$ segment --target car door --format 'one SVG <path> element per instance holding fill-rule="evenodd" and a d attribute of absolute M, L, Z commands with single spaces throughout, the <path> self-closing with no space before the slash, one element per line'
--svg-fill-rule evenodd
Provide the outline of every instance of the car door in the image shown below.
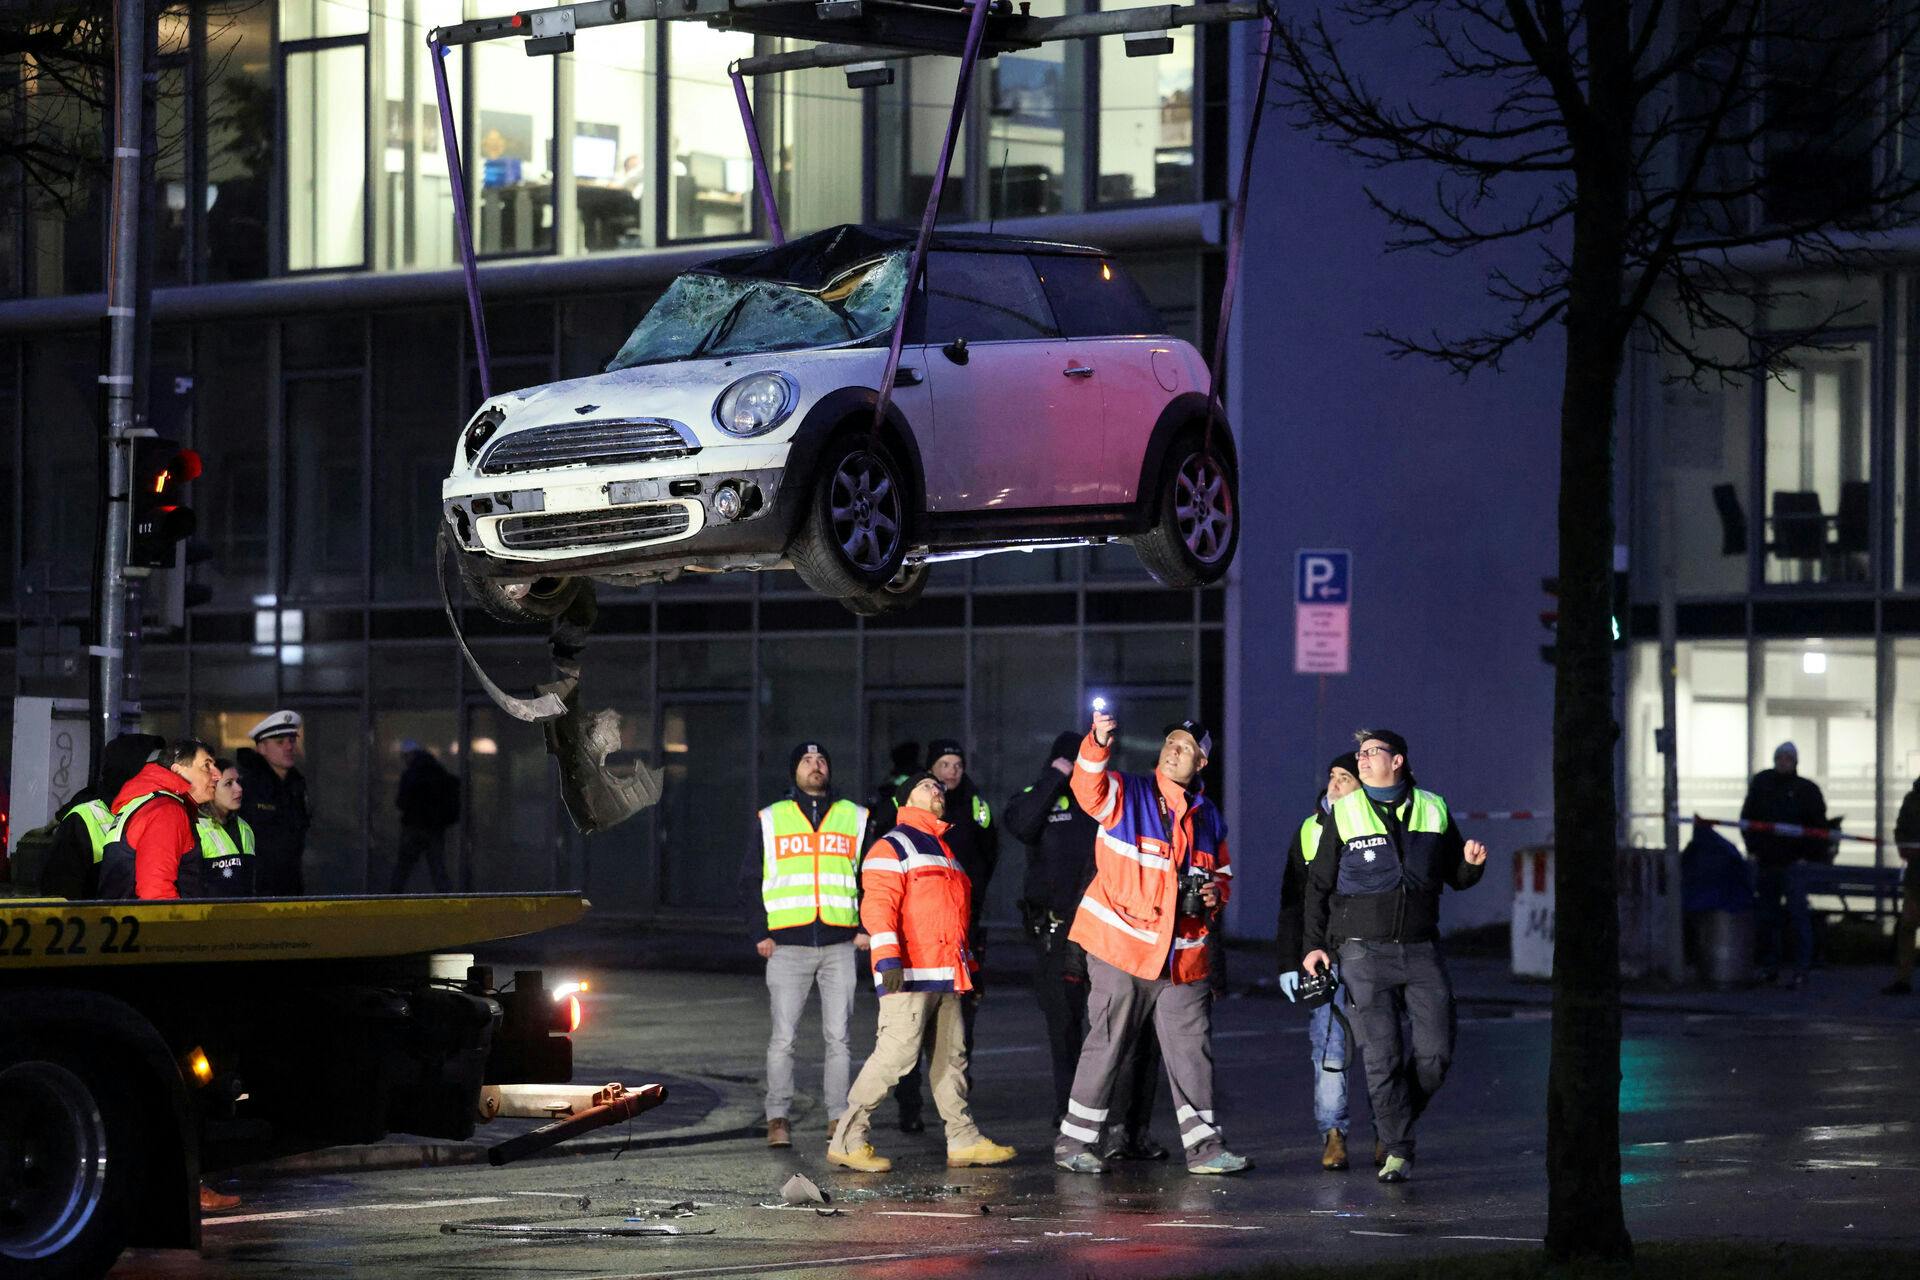
<path fill-rule="evenodd" d="M 929 510 L 937 514 L 984 513 L 1099 503 L 1104 398 L 1095 370 L 1080 361 L 1074 345 L 1060 338 L 1032 263 L 1021 253 L 941 251 L 930 253 L 923 309 L 924 358 L 934 401 L 934 449 L 924 452 Z"/>
<path fill-rule="evenodd" d="M 1099 470 L 1100 503 L 1123 504 L 1137 500 L 1145 453 L 1162 410 L 1178 393 L 1207 389 L 1193 386 L 1175 345 L 1163 334 L 1163 322 L 1118 263 L 1095 254 L 1035 254 L 1031 256 L 1061 333 L 1077 352 L 1079 364 L 1094 370 L 1092 377 L 1102 388 L 1105 409 Z"/>

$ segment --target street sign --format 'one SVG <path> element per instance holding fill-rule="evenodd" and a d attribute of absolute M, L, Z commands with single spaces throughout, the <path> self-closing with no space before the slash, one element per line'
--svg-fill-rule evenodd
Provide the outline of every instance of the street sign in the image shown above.
<path fill-rule="evenodd" d="M 1296 557 L 1296 595 L 1295 672 L 1301 674 L 1346 674 L 1349 670 L 1351 582 L 1351 553 L 1346 550 L 1301 550 Z"/>

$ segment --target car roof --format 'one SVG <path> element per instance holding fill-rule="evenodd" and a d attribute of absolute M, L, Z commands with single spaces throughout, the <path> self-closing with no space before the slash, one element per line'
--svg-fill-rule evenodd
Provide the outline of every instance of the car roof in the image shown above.
<path fill-rule="evenodd" d="M 810 289 L 822 288 L 852 268 L 889 253 L 912 248 L 916 236 L 907 230 L 870 225 L 842 224 L 779 245 L 711 260 L 693 269 L 699 272 L 730 277 L 772 280 Z M 1102 251 L 1093 247 L 979 233 L 936 230 L 930 241 L 930 249 L 974 253 L 1042 253 L 1052 255 L 1105 256 Z"/>

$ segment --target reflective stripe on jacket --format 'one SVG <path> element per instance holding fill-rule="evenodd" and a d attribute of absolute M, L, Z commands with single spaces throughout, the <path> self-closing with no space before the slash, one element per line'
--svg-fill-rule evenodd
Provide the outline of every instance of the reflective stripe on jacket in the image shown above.
<path fill-rule="evenodd" d="M 1076 800 L 1102 828 L 1095 846 L 1096 874 L 1081 901 L 1069 937 L 1093 955 L 1146 981 L 1169 972 L 1174 983 L 1191 983 L 1208 978 L 1207 921 L 1177 913 L 1181 877 L 1189 865 L 1213 873 L 1224 905 L 1232 876 L 1225 821 L 1207 797 L 1167 782 L 1159 775 L 1127 775 L 1108 771 L 1109 749 L 1099 746 L 1089 734 L 1081 743 L 1071 783 Z"/>
<path fill-rule="evenodd" d="M 868 850 L 861 869 L 861 923 L 870 938 L 875 987 L 885 992 L 880 976 L 889 969 L 905 968 L 904 991 L 964 992 L 972 989 L 971 972 L 977 967 L 968 940 L 971 885 L 942 838 L 948 826 L 923 809 L 905 805 L 898 811 L 898 825 Z"/>
<path fill-rule="evenodd" d="M 68 816 L 78 817 L 87 830 L 93 862 L 96 866 L 101 862 L 107 845 L 114 837 L 116 821 L 108 805 L 102 800 L 91 800 L 71 807 Z"/>
<path fill-rule="evenodd" d="M 788 798 L 759 811 L 763 842 L 762 898 L 770 931 L 820 922 L 849 929 L 858 926 L 856 865 L 858 846 L 867 822 L 867 810 L 844 799 L 834 802 L 816 830 L 798 804 Z"/>

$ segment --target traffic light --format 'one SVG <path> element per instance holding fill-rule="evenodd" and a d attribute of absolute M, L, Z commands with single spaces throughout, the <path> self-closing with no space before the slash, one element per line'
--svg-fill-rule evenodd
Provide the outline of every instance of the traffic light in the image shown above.
<path fill-rule="evenodd" d="M 172 440 L 152 437 L 136 439 L 133 460 L 132 529 L 127 560 L 128 566 L 162 570 L 176 565 L 176 546 L 194 533 L 196 522 L 193 510 L 183 502 L 185 486 L 203 473 L 200 455 Z"/>
<path fill-rule="evenodd" d="M 1629 590 L 1629 574 L 1622 569 L 1612 573 L 1611 632 L 1612 648 L 1617 651 L 1626 649 L 1630 601 Z M 1553 599 L 1550 607 L 1540 611 L 1538 616 L 1543 627 L 1551 634 L 1558 634 L 1560 583 L 1558 577 L 1541 578 L 1541 588 Z M 1540 646 L 1541 659 L 1549 665 L 1557 663 L 1557 644 L 1549 643 Z"/>

